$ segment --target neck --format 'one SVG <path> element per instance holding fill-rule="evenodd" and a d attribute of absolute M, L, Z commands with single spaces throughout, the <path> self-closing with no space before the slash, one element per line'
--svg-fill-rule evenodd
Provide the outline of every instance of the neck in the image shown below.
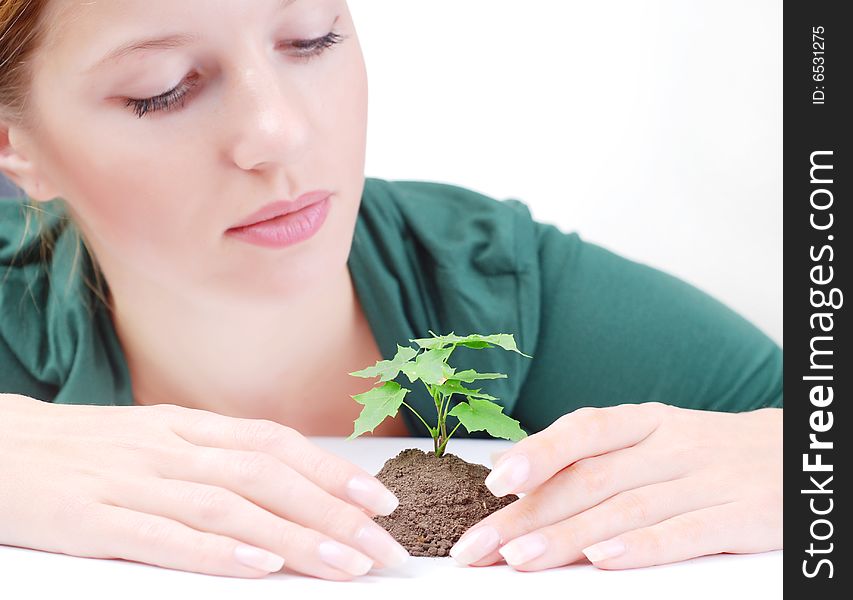
<path fill-rule="evenodd" d="M 353 362 L 353 343 L 365 335 L 365 324 L 347 267 L 334 277 L 326 279 L 321 287 L 302 290 L 272 305 L 199 304 L 163 289 L 116 289 L 111 298 L 116 331 L 125 353 L 131 377 L 136 404 L 170 403 L 248 418 L 273 418 L 291 411 L 293 415 L 301 414 L 307 401 L 331 378 L 349 377 L 346 372 L 336 373 L 342 367 L 352 371 L 365 365 L 346 366 Z"/>

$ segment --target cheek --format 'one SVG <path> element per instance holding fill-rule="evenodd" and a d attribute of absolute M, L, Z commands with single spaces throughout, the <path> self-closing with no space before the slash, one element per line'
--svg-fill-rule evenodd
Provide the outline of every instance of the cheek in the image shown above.
<path fill-rule="evenodd" d="M 143 152 L 142 148 L 152 148 L 150 141 L 138 143 L 104 135 L 93 127 L 70 128 L 53 125 L 47 129 L 55 138 L 42 145 L 49 153 L 44 162 L 49 165 L 53 181 L 71 207 L 81 227 L 95 247 L 125 262 L 149 261 L 175 255 L 176 245 L 186 238 L 185 232 L 191 225 L 191 203 L 175 201 L 182 198 L 192 199 L 192 176 L 188 166 L 173 158 L 192 154 L 175 148 L 168 154 L 160 152 Z"/>
<path fill-rule="evenodd" d="M 334 78 L 330 78 L 329 90 L 325 95 L 328 103 L 324 106 L 319 102 L 316 110 L 320 111 L 314 120 L 325 125 L 324 139 L 333 139 L 335 148 L 329 149 L 337 155 L 338 168 L 344 168 L 349 175 L 358 177 L 362 174 L 366 140 L 367 116 L 367 80 L 364 62 L 358 48 L 355 46 L 350 49 Z"/>
<path fill-rule="evenodd" d="M 104 164 L 104 155 L 90 156 L 80 153 L 60 167 L 65 180 L 61 189 L 68 190 L 66 199 L 87 230 L 87 236 L 98 240 L 98 244 L 114 255 L 158 254 L 172 246 L 179 233 L 187 228 L 187 217 L 174 199 L 182 197 L 183 190 L 175 188 L 175 182 L 185 181 L 177 172 L 173 173 L 159 165 L 134 166 L 132 159 L 123 159 L 120 151 L 113 146 L 110 159 L 117 159 L 114 164 Z"/>
<path fill-rule="evenodd" d="M 189 242 L 188 232 L 200 226 L 192 223 L 190 213 L 191 203 L 175 201 L 181 198 L 192 199 L 191 185 L 192 179 L 185 165 L 178 165 L 162 156 L 144 158 L 113 140 L 94 140 L 90 137 L 86 148 L 77 148 L 61 139 L 49 147 L 59 149 L 51 159 L 55 173 L 61 174 L 56 184 L 73 211 L 76 220 L 102 263 L 122 264 L 134 270 L 159 273 L 163 276 L 180 269 L 176 256 L 192 260 L 193 246 L 185 247 Z"/>

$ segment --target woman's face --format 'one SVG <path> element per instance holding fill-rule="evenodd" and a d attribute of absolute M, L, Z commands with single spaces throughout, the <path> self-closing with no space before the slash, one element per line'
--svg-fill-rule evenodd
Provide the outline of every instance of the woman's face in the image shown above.
<path fill-rule="evenodd" d="M 50 20 L 57 28 L 36 61 L 30 109 L 37 112 L 38 130 L 26 133 L 29 158 L 66 203 L 113 287 L 114 279 L 143 281 L 183 294 L 214 293 L 218 297 L 271 298 L 297 286 L 302 290 L 345 268 L 363 187 L 367 113 L 367 79 L 362 53 L 345 0 L 58 0 L 52 4 Z M 312 238 L 283 248 L 264 248 L 224 233 L 272 201 L 293 199 L 317 188 L 333 192 L 325 224 Z M 171 43 L 156 43 L 113 59 L 103 58 L 128 43 L 182 35 Z M 187 96 L 166 108 L 150 102 L 127 105 L 129 99 L 147 99 L 175 89 Z M 309 42 L 337 32 L 343 41 L 329 45 Z"/>

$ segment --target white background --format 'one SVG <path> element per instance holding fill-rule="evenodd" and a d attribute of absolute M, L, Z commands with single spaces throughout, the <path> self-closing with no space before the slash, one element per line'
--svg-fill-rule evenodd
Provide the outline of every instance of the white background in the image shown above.
<path fill-rule="evenodd" d="M 538 0 L 348 0 L 368 67 L 370 101 L 366 175 L 391 179 L 433 180 L 463 186 L 500 199 L 514 197 L 528 203 L 536 220 L 551 223 L 624 256 L 674 274 L 728 304 L 782 345 L 782 3 L 777 0 L 600 0 L 593 2 Z"/>

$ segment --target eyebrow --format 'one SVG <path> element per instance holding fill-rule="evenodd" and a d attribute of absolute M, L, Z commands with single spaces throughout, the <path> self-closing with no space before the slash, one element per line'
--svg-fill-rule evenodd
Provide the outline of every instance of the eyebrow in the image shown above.
<path fill-rule="evenodd" d="M 132 41 L 117 48 L 112 51 L 90 68 L 89 71 L 94 70 L 108 63 L 117 61 L 124 57 L 139 51 L 154 49 L 175 49 L 198 41 L 199 36 L 192 34 L 175 34 L 157 38 Z M 278 9 L 281 10 L 293 4 L 296 0 L 281 0 Z"/>

